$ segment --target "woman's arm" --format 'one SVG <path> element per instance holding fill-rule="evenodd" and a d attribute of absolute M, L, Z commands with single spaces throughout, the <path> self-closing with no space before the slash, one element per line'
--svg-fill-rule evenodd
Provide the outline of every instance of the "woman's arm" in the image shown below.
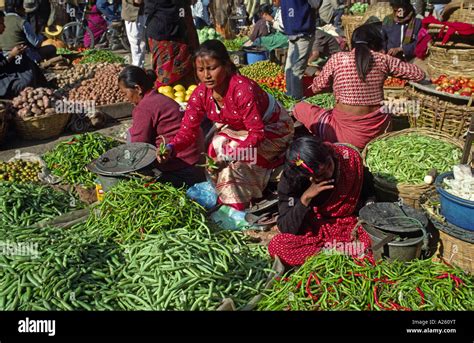
<path fill-rule="evenodd" d="M 280 232 L 284 233 L 297 234 L 300 230 L 306 216 L 310 212 L 310 208 L 303 205 L 300 199 L 301 195 L 296 192 L 290 185 L 286 176 L 283 175 L 278 185 L 278 201 L 279 215 L 277 224 Z"/>
<path fill-rule="evenodd" d="M 177 153 L 181 151 L 197 140 L 200 132 L 200 125 L 205 115 L 204 97 L 205 95 L 205 87 L 198 87 L 193 92 L 188 103 L 181 125 L 180 129 L 170 143 L 173 145 L 174 152 Z"/>
<path fill-rule="evenodd" d="M 414 64 L 401 61 L 400 59 L 387 55 L 385 55 L 386 60 L 389 74 L 394 77 L 406 79 L 413 81 L 420 81 L 425 78 L 425 74 L 423 70 Z"/>
<path fill-rule="evenodd" d="M 311 87 L 314 93 L 318 93 L 326 89 L 331 87 L 336 66 L 336 61 L 335 57 L 338 54 L 334 54 L 334 55 L 330 57 L 328 61 L 324 66 L 321 72 L 314 79 Z"/>

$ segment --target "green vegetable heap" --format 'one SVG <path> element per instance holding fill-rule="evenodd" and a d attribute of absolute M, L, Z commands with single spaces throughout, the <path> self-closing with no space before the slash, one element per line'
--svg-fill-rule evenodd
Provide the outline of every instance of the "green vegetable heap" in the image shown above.
<path fill-rule="evenodd" d="M 247 66 L 240 68 L 240 72 L 242 75 L 254 80 L 257 81 L 264 78 L 271 77 L 276 77 L 280 74 L 283 73 L 283 69 L 278 65 L 267 60 L 265 61 L 260 61 Z"/>
<path fill-rule="evenodd" d="M 91 50 L 86 50 L 81 54 L 84 56 L 80 61 L 81 64 L 92 63 L 118 63 L 122 64 L 126 62 L 124 58 L 113 53 L 111 51 L 90 49 Z"/>
<path fill-rule="evenodd" d="M 223 43 L 228 51 L 236 51 L 240 50 L 244 43 L 248 41 L 250 39 L 247 37 L 240 37 L 230 40 L 224 40 Z"/>
<path fill-rule="evenodd" d="M 366 3 L 355 2 L 349 9 L 350 13 L 351 13 L 355 15 L 360 15 L 364 14 L 367 10 L 369 5 Z"/>
<path fill-rule="evenodd" d="M 304 265 L 294 272 L 274 282 L 273 287 L 264 293 L 264 297 L 258 305 L 259 309 L 275 311 L 288 310 L 378 310 L 400 310 L 404 311 L 415 310 L 474 310 L 474 305 L 473 301 L 474 291 L 473 277 L 465 273 L 460 269 L 430 260 L 416 260 L 406 263 L 399 261 L 375 261 L 371 258 L 357 259 L 332 252 L 323 252 L 308 259 Z"/>
<path fill-rule="evenodd" d="M 82 184 L 87 187 L 93 187 L 96 176 L 85 168 L 88 164 L 99 157 L 107 151 L 120 144 L 112 139 L 96 133 L 87 133 L 80 135 L 76 135 L 69 140 L 61 142 L 51 151 L 46 153 L 43 157 L 52 173 L 63 178 L 67 183 L 74 184 Z"/>
<path fill-rule="evenodd" d="M 446 172 L 452 169 L 453 166 L 459 163 L 462 153 L 461 149 L 450 143 L 448 143 L 420 134 L 411 133 L 408 134 L 376 140 L 368 145 L 367 149 L 366 164 L 372 173 L 392 182 L 412 184 L 418 184 L 423 183 L 425 177 L 432 168 L 436 169 L 440 173 Z"/>

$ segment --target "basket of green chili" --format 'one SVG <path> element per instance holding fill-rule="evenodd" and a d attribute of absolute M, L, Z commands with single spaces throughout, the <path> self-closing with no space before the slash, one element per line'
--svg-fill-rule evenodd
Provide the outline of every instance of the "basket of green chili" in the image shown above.
<path fill-rule="evenodd" d="M 422 193 L 435 187 L 424 182 L 425 176 L 434 168 L 439 174 L 451 170 L 454 165 L 460 162 L 463 146 L 462 142 L 444 133 L 423 129 L 408 129 L 384 134 L 369 142 L 362 154 L 365 164 L 374 176 L 374 184 L 377 197 L 379 201 L 394 202 L 400 199 L 406 204 L 416 208 L 420 207 L 419 200 Z"/>

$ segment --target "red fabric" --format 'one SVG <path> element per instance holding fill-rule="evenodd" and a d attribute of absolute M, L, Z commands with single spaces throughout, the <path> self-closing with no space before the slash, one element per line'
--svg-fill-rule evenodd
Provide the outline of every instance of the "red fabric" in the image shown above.
<path fill-rule="evenodd" d="M 426 28 L 421 28 L 419 32 L 416 48 L 415 46 L 415 56 L 420 59 L 424 59 L 426 57 L 429 43 L 432 39 L 428 32 Z"/>
<path fill-rule="evenodd" d="M 387 131 L 391 125 L 391 116 L 381 112 L 381 109 L 365 115 L 354 115 L 343 112 L 336 109 L 328 110 L 305 102 L 301 102 L 295 105 L 293 112 L 294 117 L 304 125 L 309 131 L 323 140 L 333 143 L 348 143 L 362 150 L 368 142 Z"/>
<path fill-rule="evenodd" d="M 417 81 L 424 79 L 424 72 L 416 65 L 404 62 L 397 58 L 382 53 L 372 52 L 374 62 L 372 67 L 366 77 L 366 82 L 361 81 L 357 73 L 355 58 L 355 49 L 349 52 L 340 52 L 332 55 L 323 68 L 320 74 L 314 78 L 313 83 L 314 91 L 319 92 L 332 87 L 337 102 L 349 105 L 381 105 L 384 99 L 383 85 L 388 75 L 389 76 Z"/>
<path fill-rule="evenodd" d="M 450 37 L 455 33 L 468 36 L 470 35 L 474 35 L 474 26 L 473 24 L 458 22 L 442 22 L 438 20 L 433 16 L 429 16 L 422 20 L 422 25 L 424 28 L 428 28 L 429 24 L 439 24 L 444 26 L 440 31 L 438 38 L 442 38 L 442 45 L 449 41 Z"/>
<path fill-rule="evenodd" d="M 131 142 L 144 142 L 155 145 L 157 148 L 163 141 L 160 136 L 164 136 L 166 143 L 177 133 L 180 127 L 183 115 L 178 104 L 173 100 L 153 90 L 146 94 L 140 102 L 134 109 L 132 113 L 132 126 L 129 131 Z M 195 139 L 189 144 L 173 158 L 169 160 L 166 164 L 160 165 L 160 169 L 164 171 L 171 171 L 181 169 L 187 166 L 196 164 L 200 160 L 200 155 L 204 150 L 204 141 L 202 131 L 199 130 Z"/>
<path fill-rule="evenodd" d="M 157 79 L 155 83 L 156 88 L 165 85 L 169 85 L 177 82 L 180 80 L 192 71 L 192 57 L 188 45 L 177 41 L 159 41 L 149 38 L 148 40 L 151 52 L 153 56 L 153 69 L 157 75 Z"/>
<path fill-rule="evenodd" d="M 351 234 L 357 223 L 357 218 L 354 214 L 359 198 L 363 181 L 363 163 L 359 153 L 350 147 L 339 145 L 333 145 L 337 158 L 339 171 L 334 190 L 326 203 L 322 206 L 313 208 L 313 212 L 310 212 L 312 225 L 302 229 L 302 235 L 280 234 L 273 238 L 268 246 L 269 252 L 272 257 L 278 256 L 283 263 L 292 266 L 302 265 L 306 259 L 318 253 L 322 248 L 332 246 L 336 247 L 346 243 L 343 248 L 348 252 L 352 251 L 351 255 L 356 256 L 364 253 L 371 245 L 370 238 L 360 225 L 357 229 L 358 240 L 362 243 L 360 249 L 353 249 L 352 246 L 357 247 Z M 346 244 L 352 241 L 353 245 Z"/>
<path fill-rule="evenodd" d="M 224 98 L 224 105 L 219 114 L 212 96 L 212 90 L 207 88 L 204 84 L 200 84 L 194 91 L 189 100 L 183 121 L 180 130 L 173 140 L 174 147 L 178 152 L 195 139 L 201 123 L 205 115 L 212 121 L 218 123 L 227 124 L 229 128 L 235 131 L 245 130 L 249 132 L 248 137 L 238 145 L 241 149 L 251 145 L 256 147 L 265 139 L 264 124 L 262 118 L 267 109 L 269 101 L 266 93 L 252 80 L 238 74 L 234 74 L 230 79 L 228 88 Z"/>

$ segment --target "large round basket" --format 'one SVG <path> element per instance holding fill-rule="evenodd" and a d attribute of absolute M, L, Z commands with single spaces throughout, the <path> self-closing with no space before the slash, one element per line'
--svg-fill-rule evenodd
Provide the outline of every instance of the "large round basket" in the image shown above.
<path fill-rule="evenodd" d="M 460 104 L 467 101 L 458 101 L 447 96 L 439 96 L 427 93 L 409 86 L 406 86 L 405 92 L 409 100 L 412 100 L 417 104 L 410 109 L 412 113 L 409 113 L 410 126 L 413 128 L 426 128 L 445 133 L 453 137 L 462 139 L 468 130 L 471 118 L 474 111 L 474 107 L 472 107 L 472 100 L 466 104 Z"/>
<path fill-rule="evenodd" d="M 351 38 L 353 31 L 359 26 L 363 24 L 363 16 L 347 15 L 343 15 L 341 18 L 342 24 L 344 28 L 344 33 L 349 46 L 350 46 Z"/>
<path fill-rule="evenodd" d="M 388 15 L 392 14 L 393 10 L 389 3 L 390 2 L 380 2 L 369 6 L 367 10 L 364 14 L 362 22 L 366 22 L 370 17 L 377 17 L 381 22 Z"/>
<path fill-rule="evenodd" d="M 448 4 L 445 8 L 442 15 L 443 21 L 458 22 L 470 23 L 474 23 L 474 1 L 470 0 L 463 0 L 461 1 L 454 1 Z"/>
<path fill-rule="evenodd" d="M 421 195 L 420 202 L 421 206 L 429 218 L 433 225 L 439 231 L 439 236 L 435 258 L 442 260 L 455 265 L 468 272 L 474 275 L 474 232 L 463 229 L 446 222 L 444 218 L 439 213 L 439 196 L 435 189 Z"/>
<path fill-rule="evenodd" d="M 474 49 L 464 48 L 463 49 L 450 47 L 442 47 L 431 44 L 429 48 L 429 54 L 427 58 L 427 67 L 430 77 L 437 77 L 443 74 L 450 76 L 462 76 L 472 78 L 474 78 Z"/>
<path fill-rule="evenodd" d="M 55 114 L 33 117 L 22 118 L 15 115 L 13 121 L 16 129 L 21 138 L 28 140 L 37 140 L 53 138 L 60 135 L 68 123 L 71 116 L 69 113 L 55 113 Z"/>
<path fill-rule="evenodd" d="M 414 184 L 394 183 L 376 175 L 374 175 L 374 183 L 377 200 L 384 202 L 397 202 L 400 198 L 404 204 L 417 208 L 420 208 L 420 197 L 423 193 L 436 188 L 432 185 L 424 184 Z M 376 138 L 367 144 L 362 153 L 362 156 L 365 166 L 367 166 L 366 162 L 367 156 L 370 150 L 370 145 L 376 141 L 398 136 L 416 133 L 441 140 L 445 142 L 451 143 L 457 146 L 462 150 L 463 148 L 463 142 L 453 138 L 446 134 L 430 130 L 422 129 L 415 129 L 411 128 L 395 132 L 386 133 Z"/>

